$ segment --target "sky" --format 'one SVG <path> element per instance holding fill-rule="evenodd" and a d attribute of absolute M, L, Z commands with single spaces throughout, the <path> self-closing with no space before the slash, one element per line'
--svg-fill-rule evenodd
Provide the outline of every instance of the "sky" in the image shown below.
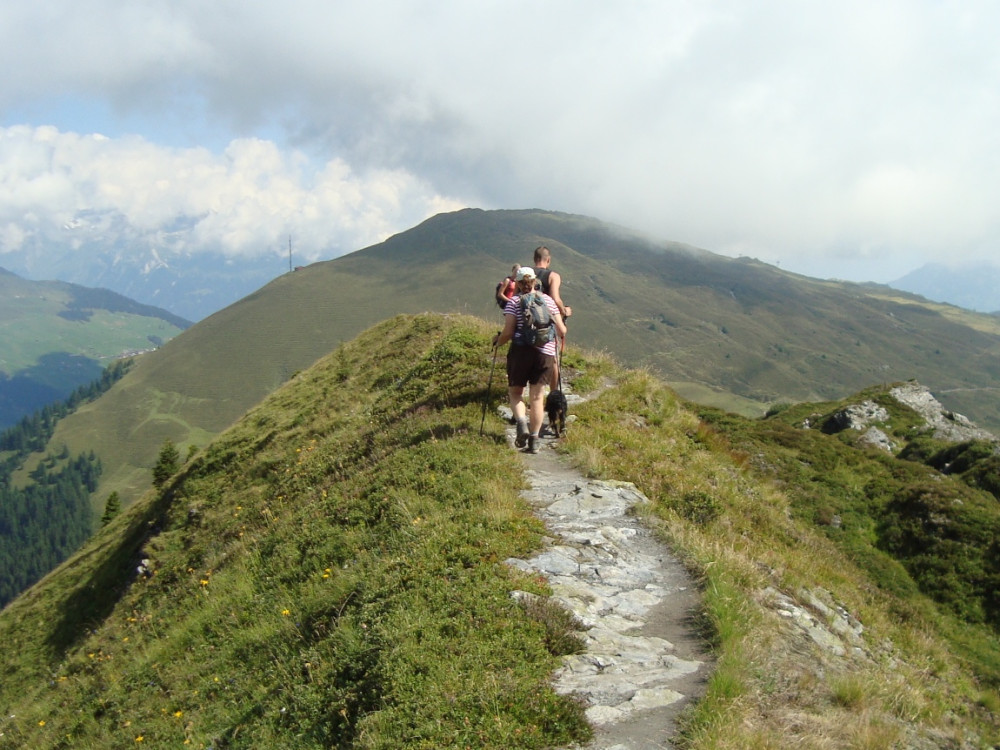
<path fill-rule="evenodd" d="M 811 276 L 888 282 L 926 263 L 1000 262 L 1000 4 L 990 0 L 842 0 L 836 3 L 790 0 L 197 0 L 5 0 L 0 7 L 0 259 L 35 242 L 63 242 L 87 251 L 80 237 L 126 229 L 138 242 L 189 254 L 215 250 L 237 258 L 283 251 L 290 238 L 301 261 L 327 259 L 380 241 L 435 214 L 469 206 L 490 209 L 539 208 L 592 216 L 665 240 L 683 242 L 729 256 L 748 256 Z"/>

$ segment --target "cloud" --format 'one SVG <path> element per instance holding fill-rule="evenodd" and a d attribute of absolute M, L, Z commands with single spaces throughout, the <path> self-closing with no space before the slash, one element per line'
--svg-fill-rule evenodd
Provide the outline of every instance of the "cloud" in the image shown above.
<path fill-rule="evenodd" d="M 251 138 L 234 140 L 221 155 L 200 148 L 167 149 L 134 136 L 117 139 L 61 132 L 51 127 L 17 126 L 0 130 L 0 228 L 0 252 L 16 252 L 30 239 L 79 243 L 100 233 L 111 241 L 115 232 L 163 249 L 190 254 L 206 249 L 229 255 L 258 255 L 281 246 L 293 234 L 298 255 L 308 260 L 331 256 L 390 235 L 403 222 L 416 222 L 436 212 L 458 208 L 458 204 L 439 197 L 417 178 L 401 170 L 374 170 L 364 175 L 355 174 L 342 160 L 331 160 L 317 170 L 309 159 L 297 151 L 281 150 L 272 142 Z"/>
<path fill-rule="evenodd" d="M 169 214 L 198 217 L 198 242 L 244 247 L 264 231 L 336 208 L 341 241 L 407 228 L 435 206 L 542 207 L 585 213 L 712 250 L 805 266 L 864 260 L 898 269 L 936 258 L 995 257 L 1000 246 L 1000 210 L 992 199 L 1000 187 L 1000 54 L 992 32 L 1000 25 L 1000 7 L 989 1 L 892 0 L 825 5 L 786 0 L 644 0 L 614 5 L 599 0 L 416 2 L 225 0 L 139 4 L 125 0 L 19 0 L 0 7 L 0 107 L 6 124 L 53 125 L 66 140 L 72 132 L 105 134 L 110 141 L 85 148 L 86 135 L 65 158 L 135 159 L 120 169 L 119 197 L 88 193 L 85 184 L 114 188 L 114 168 L 87 183 L 77 177 L 97 168 L 92 161 L 36 178 L 34 189 L 60 196 L 58 211 L 83 210 L 88 200 L 111 202 L 135 227 L 164 226 Z M 175 163 L 194 174 L 183 193 L 171 189 Z M 317 217 L 299 228 L 302 234 L 332 232 Z M 166 188 L 140 183 L 167 180 Z"/>

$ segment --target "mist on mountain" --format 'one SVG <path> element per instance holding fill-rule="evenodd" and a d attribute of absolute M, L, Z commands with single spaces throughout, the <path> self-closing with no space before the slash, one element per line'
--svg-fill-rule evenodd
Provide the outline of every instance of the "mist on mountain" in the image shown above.
<path fill-rule="evenodd" d="M 922 295 L 930 300 L 951 304 L 973 311 L 987 313 L 1000 313 L 1000 267 L 986 263 L 957 266 L 950 266 L 939 263 L 929 263 L 890 283 L 890 287 Z"/>

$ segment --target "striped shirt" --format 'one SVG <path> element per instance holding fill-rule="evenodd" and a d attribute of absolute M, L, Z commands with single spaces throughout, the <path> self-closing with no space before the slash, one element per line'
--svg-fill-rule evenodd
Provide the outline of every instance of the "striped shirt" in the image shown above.
<path fill-rule="evenodd" d="M 515 317 L 517 327 L 516 330 L 520 330 L 524 322 L 520 314 L 520 295 L 515 295 L 506 305 L 504 309 L 504 315 L 511 315 Z M 550 316 L 553 320 L 560 314 L 557 306 L 551 297 L 545 294 L 541 294 L 549 310 Z M 556 355 L 556 340 L 558 337 L 558 331 L 556 336 L 539 349 L 543 354 Z"/>

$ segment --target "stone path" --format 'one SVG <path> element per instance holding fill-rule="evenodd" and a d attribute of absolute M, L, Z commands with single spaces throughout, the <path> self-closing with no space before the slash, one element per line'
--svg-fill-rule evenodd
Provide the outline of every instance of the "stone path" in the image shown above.
<path fill-rule="evenodd" d="M 539 454 L 522 453 L 531 487 L 523 493 L 552 534 L 545 548 L 529 560 L 510 559 L 507 564 L 548 577 L 555 597 L 584 624 L 585 653 L 566 657 L 555 675 L 555 688 L 561 693 L 576 693 L 585 699 L 587 717 L 595 727 L 595 737 L 586 750 L 634 750 L 673 747 L 674 720 L 681 709 L 703 694 L 710 669 L 708 658 L 691 622 L 700 598 L 687 570 L 632 512 L 634 506 L 649 502 L 633 485 L 586 479 L 553 449 L 553 438 L 543 437 Z M 513 447 L 514 427 L 507 432 Z"/>

